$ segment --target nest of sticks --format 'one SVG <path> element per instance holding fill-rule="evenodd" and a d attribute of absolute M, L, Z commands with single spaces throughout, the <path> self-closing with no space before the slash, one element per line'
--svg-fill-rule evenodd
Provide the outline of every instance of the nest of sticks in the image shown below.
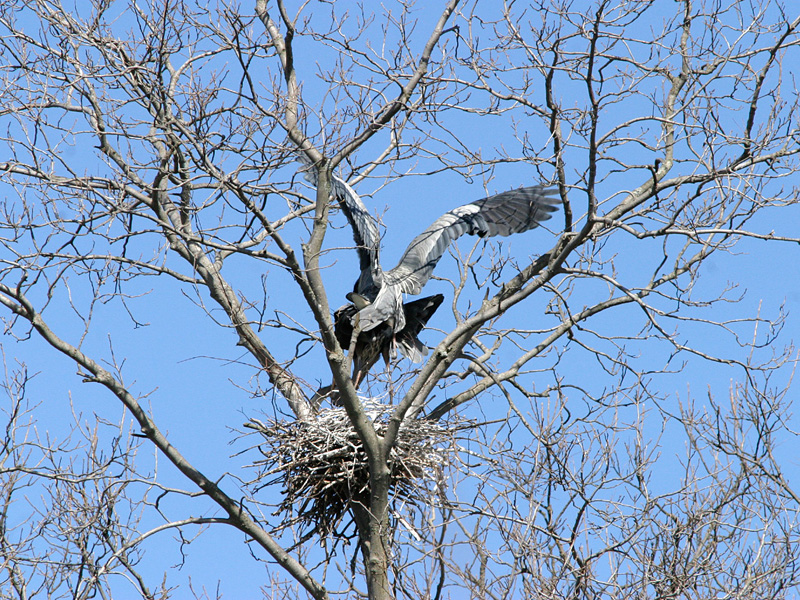
<path fill-rule="evenodd" d="M 255 484 L 255 491 L 274 484 L 282 484 L 283 498 L 275 514 L 285 514 L 286 518 L 278 530 L 297 525 L 304 531 L 301 535 L 304 540 L 312 535 L 339 536 L 342 519 L 354 504 L 369 506 L 369 476 L 366 452 L 343 408 L 321 410 L 315 421 L 289 421 L 271 420 L 265 423 L 253 418 L 246 426 L 259 432 L 265 439 L 257 446 L 264 457 L 253 464 L 260 469 Z M 453 442 L 453 431 L 431 421 L 415 419 L 402 424 L 390 456 L 392 502 L 396 505 L 429 505 L 436 493 L 448 452 Z M 385 431 L 387 420 L 396 406 L 365 402 L 365 408 L 379 435 Z"/>

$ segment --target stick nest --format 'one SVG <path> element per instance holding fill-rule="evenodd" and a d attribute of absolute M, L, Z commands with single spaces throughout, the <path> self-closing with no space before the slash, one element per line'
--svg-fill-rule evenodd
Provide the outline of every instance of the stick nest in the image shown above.
<path fill-rule="evenodd" d="M 297 524 L 307 531 L 303 539 L 315 533 L 324 537 L 333 534 L 347 512 L 355 504 L 369 506 L 369 477 L 367 456 L 360 439 L 342 408 L 321 410 L 315 421 L 285 421 L 270 420 L 266 424 L 253 418 L 246 426 L 258 431 L 265 439 L 258 447 L 265 458 L 254 463 L 260 470 L 256 483 L 256 490 L 275 484 L 282 484 L 283 498 L 275 514 L 285 513 L 288 517 L 279 529 Z M 413 419 L 402 425 L 390 454 L 392 504 L 429 505 L 435 494 L 453 437 L 453 432 L 432 421 Z M 389 417 L 396 406 L 365 402 L 365 408 L 379 435 L 383 435 Z"/>

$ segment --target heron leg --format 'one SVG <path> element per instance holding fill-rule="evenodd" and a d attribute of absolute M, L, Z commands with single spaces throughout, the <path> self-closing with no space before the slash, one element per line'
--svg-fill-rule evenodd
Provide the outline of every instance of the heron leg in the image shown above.
<path fill-rule="evenodd" d="M 362 369 L 358 369 L 354 368 L 354 372 L 352 378 L 355 389 L 356 388 L 357 390 L 362 380 L 364 375 L 364 371 Z"/>

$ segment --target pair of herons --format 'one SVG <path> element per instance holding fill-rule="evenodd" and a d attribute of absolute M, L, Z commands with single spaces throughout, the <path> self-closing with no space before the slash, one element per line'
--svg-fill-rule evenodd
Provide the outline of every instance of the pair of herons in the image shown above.
<path fill-rule="evenodd" d="M 403 294 L 419 295 L 431 276 L 435 266 L 451 242 L 466 233 L 482 237 L 505 236 L 530 230 L 549 219 L 557 208 L 556 190 L 540 185 L 511 190 L 455 208 L 440 217 L 408 245 L 398 265 L 388 271 L 382 270 L 379 259 L 380 238 L 376 221 L 369 213 L 360 198 L 348 184 L 336 175 L 331 175 L 331 192 L 351 226 L 360 262 L 360 274 L 348 299 L 352 303 L 339 308 L 334 314 L 335 334 L 342 348 L 351 350 L 354 387 L 358 387 L 377 360 L 382 356 L 387 364 L 398 347 L 402 355 L 418 363 L 427 353 L 427 348 L 417 337 L 443 300 L 443 296 L 438 294 L 407 303 L 403 303 Z M 316 187 L 318 178 L 317 169 L 303 153 L 299 152 L 304 178 Z M 355 332 L 355 346 L 350 347 Z"/>

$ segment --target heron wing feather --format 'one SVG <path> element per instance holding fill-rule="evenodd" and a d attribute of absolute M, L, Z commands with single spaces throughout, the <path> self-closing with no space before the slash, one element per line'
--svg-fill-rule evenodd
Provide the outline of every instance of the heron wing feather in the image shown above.
<path fill-rule="evenodd" d="M 542 186 L 534 186 L 508 191 L 458 207 L 444 214 L 410 243 L 397 266 L 385 274 L 385 285 L 398 286 L 403 293 L 419 294 L 429 279 L 436 265 L 451 242 L 466 233 L 483 237 L 506 236 L 535 228 L 540 223 L 551 218 L 551 213 L 557 210 L 556 190 Z"/>
<path fill-rule="evenodd" d="M 331 179 L 331 196 L 337 200 L 351 227 L 359 258 L 359 265 L 361 273 L 355 291 L 366 296 L 373 296 L 382 283 L 383 272 L 380 266 L 379 254 L 380 248 L 380 236 L 376 220 L 370 214 L 358 195 L 349 184 L 333 173 Z M 303 152 L 298 152 L 299 161 L 303 163 L 304 179 L 316 187 L 318 183 L 318 172 L 316 167 Z"/>

